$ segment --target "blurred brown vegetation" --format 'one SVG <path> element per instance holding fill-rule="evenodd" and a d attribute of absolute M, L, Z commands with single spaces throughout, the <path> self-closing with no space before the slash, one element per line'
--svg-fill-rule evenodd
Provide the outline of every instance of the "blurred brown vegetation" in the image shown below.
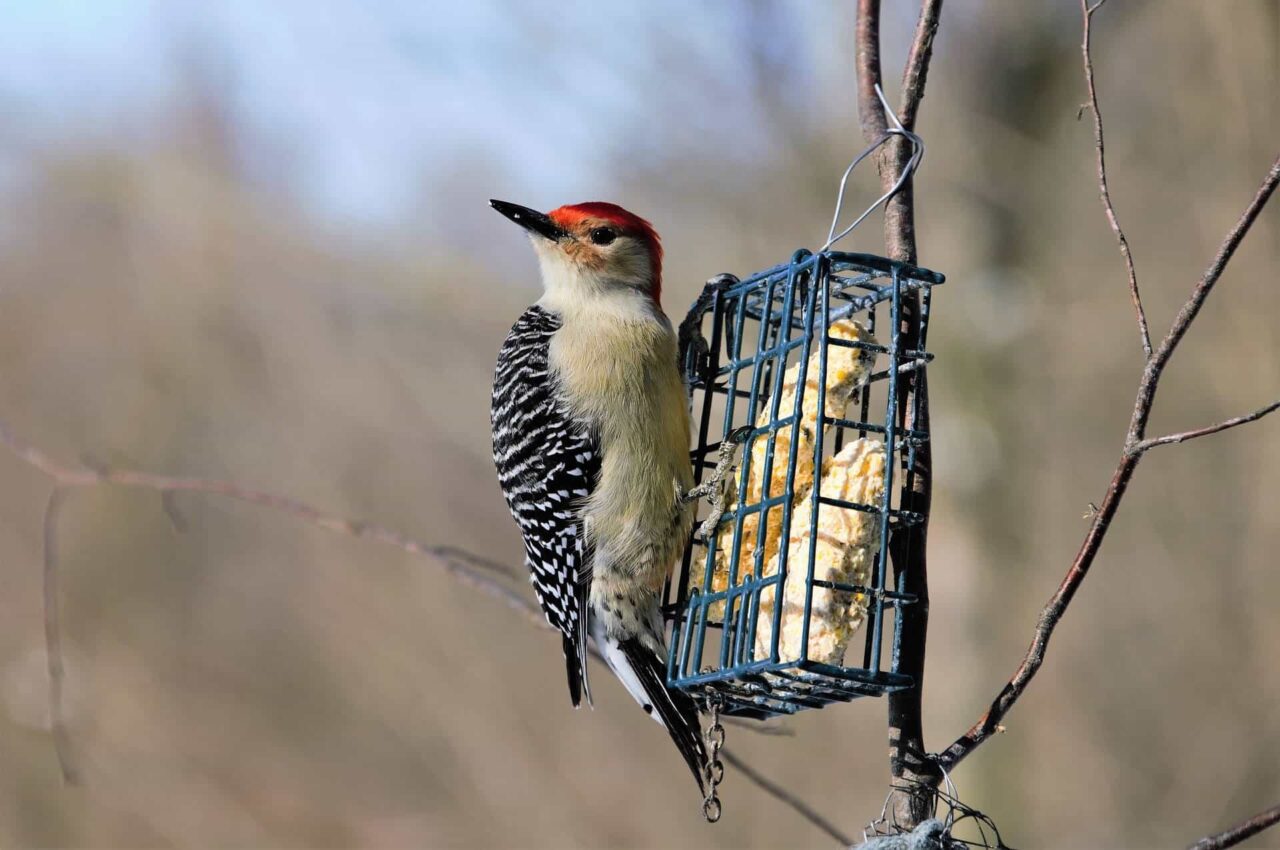
<path fill-rule="evenodd" d="M 595 711 L 568 709 L 558 643 L 425 563 L 385 548 L 332 535 L 260 509 L 201 497 L 179 497 L 187 531 L 173 530 L 152 493 L 106 489 L 75 493 L 61 523 L 70 728 L 86 784 L 64 788 L 46 729 L 39 569 L 40 515 L 49 483 L 9 455 L 0 456 L 0 838 L 3 846 L 722 847 L 827 846 L 827 839 L 731 772 L 722 824 L 704 826 L 685 770 L 659 730 L 603 679 Z M 355 238 L 317 221 L 295 198 L 247 180 L 236 166 L 236 125 L 219 106 L 219 90 L 197 83 L 132 149 L 81 142 L 21 149 L 21 174 L 0 199 L 0 417 L 58 456 L 240 481 L 517 564 L 520 550 L 490 469 L 487 412 L 492 359 L 511 319 L 537 295 L 533 258 L 504 250 L 519 237 L 495 215 L 454 241 Z M 1062 576 L 1118 454 L 1142 360 L 1119 257 L 1098 203 L 1080 67 L 1075 3 L 956 2 L 946 10 L 920 127 L 930 146 L 917 189 L 922 264 L 947 272 L 932 324 L 937 490 L 931 539 L 933 596 L 925 738 L 939 749 L 974 721 L 1022 655 L 1039 607 Z M 1170 847 L 1239 819 L 1280 798 L 1280 622 L 1272 607 L 1280 591 L 1280 437 L 1272 420 L 1149 456 L 1038 680 L 1009 718 L 1009 731 L 966 762 L 955 778 L 965 799 L 994 816 L 1010 843 L 1030 847 Z M 1154 333 L 1160 333 L 1262 177 L 1280 137 L 1280 13 L 1270 0 L 1112 4 L 1095 19 L 1095 54 L 1116 204 L 1133 246 Z M 651 216 L 666 237 L 668 312 L 680 315 L 702 280 L 717 271 L 751 272 L 819 240 L 840 169 L 859 144 L 851 90 L 851 11 L 837 9 L 798 57 L 810 64 L 803 97 L 762 48 L 750 74 L 763 167 L 700 143 L 696 117 L 678 112 L 706 57 L 673 55 L 668 80 L 650 80 L 648 114 L 668 116 L 607 144 L 612 179 L 599 193 Z M 1266 211 L 1167 375 L 1151 433 L 1206 424 L 1274 400 L 1280 387 L 1280 214 Z M 867 700 L 788 720 L 795 737 L 762 737 L 731 728 L 729 744 L 853 833 L 879 811 L 887 780 L 883 703 Z M 447 204 L 483 207 L 492 177 L 466 171 L 425 190 L 426 229 L 450 233 Z M 886 68 L 899 67 L 908 16 L 887 25 Z M 786 24 L 764 13 L 750 51 Z M 874 220 L 852 244 L 877 248 Z M 512 198 L 543 207 L 579 198 Z"/>

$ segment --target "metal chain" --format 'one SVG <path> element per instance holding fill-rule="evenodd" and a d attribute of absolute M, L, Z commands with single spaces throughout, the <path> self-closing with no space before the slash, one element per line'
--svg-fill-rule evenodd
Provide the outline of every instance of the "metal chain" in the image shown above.
<path fill-rule="evenodd" d="M 719 752 L 725 741 L 725 728 L 720 721 L 720 711 L 723 704 L 723 696 L 714 688 L 709 685 L 706 689 L 706 700 L 710 721 L 706 734 L 708 752 L 707 763 L 705 767 L 706 789 L 702 810 L 705 820 L 709 823 L 715 823 L 720 819 L 722 808 L 717 789 L 724 776 L 724 767 L 719 757 Z"/>

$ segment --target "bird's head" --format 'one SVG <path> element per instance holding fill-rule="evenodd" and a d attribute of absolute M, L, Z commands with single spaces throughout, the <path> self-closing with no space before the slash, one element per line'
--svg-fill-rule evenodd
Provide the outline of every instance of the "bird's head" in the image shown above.
<path fill-rule="evenodd" d="M 539 259 L 547 294 L 557 299 L 583 299 L 601 295 L 641 295 L 660 308 L 662 248 L 656 231 L 647 221 L 617 205 L 604 202 L 587 202 L 560 207 L 546 214 L 509 202 L 490 200 L 491 207 L 527 230 Z"/>

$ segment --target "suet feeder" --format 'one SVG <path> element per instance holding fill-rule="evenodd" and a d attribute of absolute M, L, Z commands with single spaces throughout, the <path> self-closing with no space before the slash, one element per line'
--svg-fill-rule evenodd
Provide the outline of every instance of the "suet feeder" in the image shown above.
<path fill-rule="evenodd" d="M 682 325 L 682 360 L 691 389 L 696 441 L 691 455 L 700 484 L 721 467 L 721 499 L 713 506 L 699 502 L 697 528 L 667 591 L 665 610 L 672 626 L 667 683 L 701 696 L 709 687 L 719 694 L 725 713 L 763 718 L 908 688 L 913 681 L 898 668 L 903 607 L 917 603 L 891 568 L 888 543 L 896 531 L 922 519 L 900 505 L 900 491 L 928 434 L 906 424 L 920 421 L 907 407 L 919 404 L 919 394 L 907 391 L 914 372 L 932 359 L 925 349 L 931 289 L 945 279 L 938 273 L 869 254 L 800 250 L 787 263 L 739 280 L 727 274 L 710 282 Z M 918 335 L 900 335 L 910 309 L 918 309 Z"/>

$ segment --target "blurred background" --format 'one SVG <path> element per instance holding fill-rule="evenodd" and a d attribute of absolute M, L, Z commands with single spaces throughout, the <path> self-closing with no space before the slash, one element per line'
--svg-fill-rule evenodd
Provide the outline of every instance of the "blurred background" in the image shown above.
<path fill-rule="evenodd" d="M 526 240 L 485 204 L 493 196 L 541 208 L 588 199 L 612 199 L 651 218 L 666 239 L 666 309 L 679 317 L 707 276 L 758 270 L 823 241 L 841 169 L 862 146 L 853 99 L 852 2 L 648 3 L 192 2 L 0 2 L 0 419 L 60 458 L 235 480 L 518 565 L 521 550 L 490 467 L 487 412 L 493 359 L 510 322 L 540 293 Z M 69 727 L 86 784 L 64 787 L 47 730 L 40 580 L 40 521 L 49 481 L 5 452 L 0 457 L 0 838 L 3 846 L 547 847 L 827 847 L 831 841 L 731 771 L 720 825 L 703 825 L 689 776 L 668 741 L 611 680 L 600 679 L 595 712 L 569 710 L 558 641 L 419 558 L 325 532 L 264 509 L 194 495 L 177 499 L 187 530 L 173 528 L 154 493 L 102 488 L 74 493 L 61 522 Z M 1098 201 L 1074 1 L 947 0 L 919 128 L 929 146 L 917 187 L 921 263 L 949 275 L 936 297 L 931 337 L 937 483 L 931 539 L 933 601 L 925 701 L 927 745 L 940 750 L 975 720 L 1022 657 L 1039 609 L 1063 575 L 1116 461 L 1142 363 L 1121 262 Z M 1280 798 L 1279 431 L 1269 422 L 1149 455 L 1037 681 L 992 741 L 954 776 L 965 799 L 995 817 L 1010 844 L 1027 847 L 1171 847 L 1239 820 Z M 1110 4 L 1095 17 L 1095 54 L 1115 202 L 1132 244 L 1154 333 L 1161 333 L 1262 178 L 1280 139 L 1280 12 L 1274 0 Z M 1151 433 L 1195 427 L 1264 405 L 1280 389 L 1280 210 L 1266 210 L 1165 377 Z M 884 701 L 865 700 L 789 719 L 790 738 L 730 729 L 729 746 L 855 835 L 880 809 L 887 783 Z M 918 4 L 885 3 L 884 59 L 893 97 Z M 878 215 L 843 245 L 881 250 Z M 859 198 L 876 194 L 870 172 L 857 183 Z"/>

